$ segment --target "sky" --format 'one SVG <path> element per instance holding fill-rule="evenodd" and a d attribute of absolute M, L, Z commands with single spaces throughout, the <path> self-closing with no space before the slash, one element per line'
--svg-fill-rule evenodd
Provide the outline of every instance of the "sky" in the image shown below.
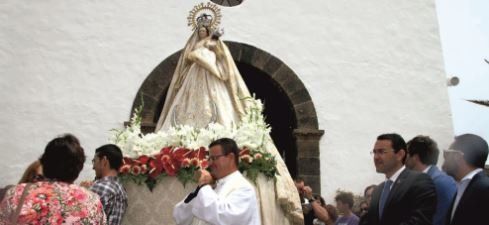
<path fill-rule="evenodd" d="M 436 0 L 436 5 L 438 17 L 442 48 L 447 78 L 455 76 L 460 79 L 459 85 L 448 87 L 449 95 L 453 119 L 454 133 L 458 135 L 466 133 L 472 133 L 481 136 L 487 141 L 489 141 L 489 107 L 478 105 L 465 100 L 489 100 L 489 64 L 483 60 L 485 59 L 489 60 L 489 0 Z M 447 146 L 439 146 L 443 148 Z"/>

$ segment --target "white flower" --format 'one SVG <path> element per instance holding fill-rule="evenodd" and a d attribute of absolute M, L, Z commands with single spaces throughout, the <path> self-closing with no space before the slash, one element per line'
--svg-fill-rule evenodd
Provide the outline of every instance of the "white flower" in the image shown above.
<path fill-rule="evenodd" d="M 118 145 L 121 149 L 124 156 L 135 158 L 143 154 L 148 155 L 152 155 L 157 153 L 164 147 L 172 146 L 177 147 L 185 147 L 191 149 L 197 149 L 201 147 L 206 147 L 213 141 L 220 138 L 231 138 L 235 140 L 240 148 L 245 147 L 258 151 L 266 151 L 266 147 L 271 141 L 269 138 L 270 129 L 265 121 L 262 113 L 263 109 L 263 105 L 261 101 L 254 98 L 248 98 L 246 111 L 239 124 L 233 124 L 226 126 L 216 123 L 211 123 L 205 128 L 197 129 L 191 126 L 185 125 L 181 125 L 169 128 L 167 131 L 160 131 L 156 133 L 142 134 L 140 128 L 141 122 L 140 109 L 137 109 L 131 119 L 131 124 L 127 127 L 123 129 L 114 129 L 109 139 L 111 143 Z"/>

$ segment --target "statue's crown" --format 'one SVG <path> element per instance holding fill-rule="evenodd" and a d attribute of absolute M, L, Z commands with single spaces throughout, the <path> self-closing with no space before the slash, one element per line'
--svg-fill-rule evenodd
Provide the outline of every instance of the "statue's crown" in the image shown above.
<path fill-rule="evenodd" d="M 197 17 L 197 23 L 200 28 L 200 26 L 204 26 L 208 27 L 212 25 L 211 24 L 213 20 L 213 19 L 212 15 L 211 15 L 205 13 L 201 14 L 201 15 Z"/>
<path fill-rule="evenodd" d="M 220 9 L 217 5 L 216 5 L 209 2 L 207 4 L 201 3 L 195 6 L 190 12 L 188 17 L 187 18 L 188 22 L 188 26 L 192 26 L 192 30 L 196 30 L 198 27 L 202 26 L 206 26 L 212 29 L 217 29 L 220 23 L 221 17 L 222 17 Z"/>

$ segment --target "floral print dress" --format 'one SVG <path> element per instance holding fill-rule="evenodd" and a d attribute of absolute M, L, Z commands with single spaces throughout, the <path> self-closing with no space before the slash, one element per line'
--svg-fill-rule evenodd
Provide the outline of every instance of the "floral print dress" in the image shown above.
<path fill-rule="evenodd" d="M 71 224 L 76 225 L 97 225 L 106 224 L 106 219 L 99 197 L 94 193 L 86 189 L 76 185 L 62 182 L 43 181 L 32 184 L 28 189 L 17 223 L 24 225 L 50 224 L 51 225 Z M 0 225 L 10 224 L 11 215 L 15 214 L 18 205 L 26 184 L 19 184 L 9 190 L 0 205 Z"/>

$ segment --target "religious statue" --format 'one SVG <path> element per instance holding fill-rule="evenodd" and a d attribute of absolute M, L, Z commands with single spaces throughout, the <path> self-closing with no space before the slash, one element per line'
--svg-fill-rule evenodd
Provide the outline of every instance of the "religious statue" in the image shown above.
<path fill-rule="evenodd" d="M 178 125 L 187 125 L 197 128 L 202 128 L 211 123 L 216 123 L 226 126 L 232 126 L 240 122 L 241 117 L 246 109 L 247 99 L 251 97 L 250 93 L 244 82 L 226 45 L 220 38 L 223 33 L 218 27 L 221 17 L 219 7 L 210 3 L 205 5 L 201 3 L 192 10 L 189 17 L 189 24 L 193 29 L 193 33 L 187 42 L 179 58 L 155 131 L 164 131 Z M 302 224 L 303 220 L 299 196 L 291 177 L 284 162 L 269 136 L 270 141 L 267 150 L 277 159 L 277 171 L 276 182 L 263 178 L 256 181 L 256 189 L 259 200 L 262 225 L 273 225 Z"/>
<path fill-rule="evenodd" d="M 251 96 L 239 72 L 227 47 L 222 40 L 218 39 L 224 31 L 218 30 L 216 20 L 209 15 L 205 13 L 196 18 L 194 31 L 183 50 L 178 61 L 167 95 L 164 106 L 157 124 L 156 130 L 167 130 L 169 127 L 179 125 L 190 125 L 196 128 L 201 128 L 206 126 L 210 123 L 218 123 L 226 126 L 230 126 L 239 122 L 241 116 L 244 112 L 246 102 L 245 98 Z"/>

